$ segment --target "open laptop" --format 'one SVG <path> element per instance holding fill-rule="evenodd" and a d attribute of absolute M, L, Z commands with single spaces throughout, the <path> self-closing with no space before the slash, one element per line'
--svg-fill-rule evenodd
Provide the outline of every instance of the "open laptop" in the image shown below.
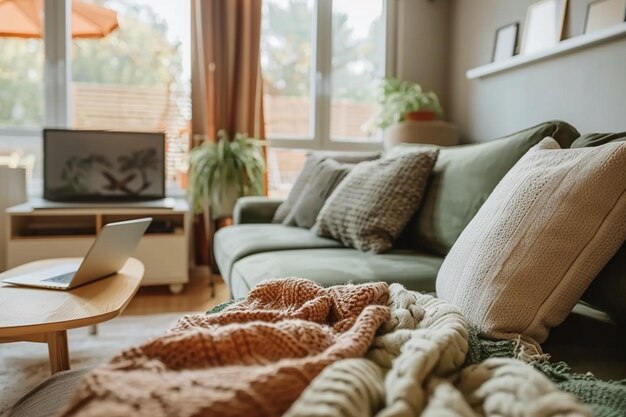
<path fill-rule="evenodd" d="M 53 267 L 18 275 L 3 279 L 2 282 L 24 286 L 39 287 L 62 290 L 68 290 L 117 273 L 132 254 L 151 222 L 152 218 L 139 219 L 106 224 L 99 233 L 95 241 L 81 262 L 71 262 L 63 263 Z"/>

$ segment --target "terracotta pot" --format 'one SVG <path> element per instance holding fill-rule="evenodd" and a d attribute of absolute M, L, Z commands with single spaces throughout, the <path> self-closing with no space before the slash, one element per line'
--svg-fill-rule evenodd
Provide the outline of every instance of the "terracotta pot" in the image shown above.
<path fill-rule="evenodd" d="M 435 120 L 436 116 L 434 112 L 426 110 L 421 110 L 419 111 L 414 111 L 406 113 L 405 118 L 405 120 L 410 121 L 431 121 Z"/>

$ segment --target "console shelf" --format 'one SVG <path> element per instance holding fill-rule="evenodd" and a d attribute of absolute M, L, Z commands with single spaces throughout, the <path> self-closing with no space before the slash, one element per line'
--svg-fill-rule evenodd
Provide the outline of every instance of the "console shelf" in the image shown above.
<path fill-rule="evenodd" d="M 113 205 L 98 207 L 77 208 L 75 204 L 67 208 L 34 208 L 28 203 L 8 208 L 6 212 L 8 224 L 6 236 L 7 246 L 7 267 L 11 268 L 35 260 L 62 257 L 80 257 L 84 255 L 93 242 L 99 230 L 107 223 L 146 217 L 153 217 L 153 223 L 140 242 L 133 256 L 143 262 L 146 270 L 141 285 L 169 285 L 172 292 L 179 292 L 188 281 L 189 273 L 189 254 L 191 218 L 187 201 L 180 199 L 173 208 L 168 207 L 160 208 L 151 207 L 147 208 L 133 207 L 126 208 Z"/>

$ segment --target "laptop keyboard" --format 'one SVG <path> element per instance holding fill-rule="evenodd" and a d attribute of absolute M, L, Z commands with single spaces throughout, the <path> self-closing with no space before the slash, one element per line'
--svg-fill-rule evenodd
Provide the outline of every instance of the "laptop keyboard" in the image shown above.
<path fill-rule="evenodd" d="M 68 284 L 72 279 L 75 274 L 75 272 L 71 272 L 69 273 L 63 274 L 50 278 L 49 278 L 42 281 L 49 282 L 62 283 L 66 283 Z"/>

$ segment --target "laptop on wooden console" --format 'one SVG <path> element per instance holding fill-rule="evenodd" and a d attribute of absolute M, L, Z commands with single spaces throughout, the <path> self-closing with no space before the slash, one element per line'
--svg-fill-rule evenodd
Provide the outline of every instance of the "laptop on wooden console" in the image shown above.
<path fill-rule="evenodd" d="M 151 222 L 152 218 L 139 219 L 106 224 L 98 234 L 95 241 L 81 262 L 72 262 L 62 263 L 57 266 L 10 277 L 2 280 L 3 282 L 23 286 L 39 287 L 62 290 L 68 290 L 117 273 L 123 266 L 132 254 Z"/>

